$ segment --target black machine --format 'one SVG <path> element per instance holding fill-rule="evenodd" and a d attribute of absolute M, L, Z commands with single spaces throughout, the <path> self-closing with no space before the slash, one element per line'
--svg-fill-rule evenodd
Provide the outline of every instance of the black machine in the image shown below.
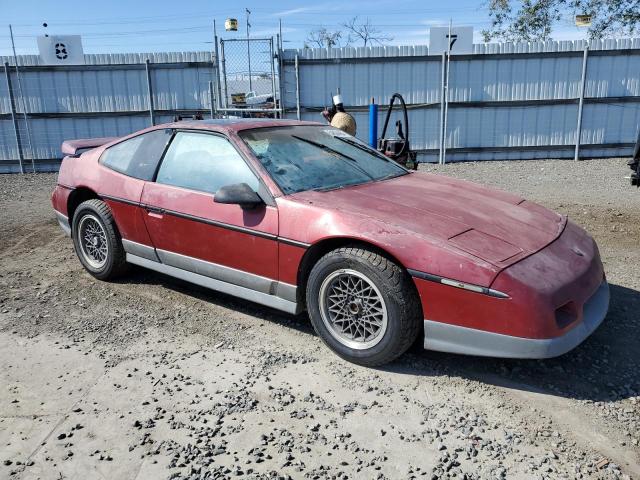
<path fill-rule="evenodd" d="M 410 150 L 409 135 L 409 124 L 406 104 L 402 96 L 398 93 L 394 93 L 391 98 L 387 112 L 381 136 L 377 141 L 377 149 L 386 156 L 398 163 L 409 169 L 416 170 L 417 168 L 416 153 Z M 401 120 L 396 121 L 396 136 L 393 138 L 386 138 L 387 129 L 394 103 L 397 98 L 402 106 L 404 121 L 404 127 L 405 131 L 403 131 L 403 124 Z"/>
<path fill-rule="evenodd" d="M 634 186 L 640 187 L 640 130 L 639 132 L 637 141 L 634 150 L 632 158 L 628 161 L 628 165 L 632 171 L 630 178 L 631 182 L 631 185 L 636 185 Z"/>

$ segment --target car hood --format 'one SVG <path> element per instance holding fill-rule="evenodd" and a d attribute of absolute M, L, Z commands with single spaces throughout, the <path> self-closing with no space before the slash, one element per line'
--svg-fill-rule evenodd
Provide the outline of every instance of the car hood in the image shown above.
<path fill-rule="evenodd" d="M 309 191 L 293 195 L 297 200 L 355 215 L 366 216 L 374 220 L 398 227 L 429 239 L 446 247 L 458 249 L 499 267 L 503 268 L 543 248 L 557 238 L 564 228 L 566 218 L 534 203 L 527 201 L 516 195 L 444 176 L 417 172 L 392 179 L 323 192 Z"/>

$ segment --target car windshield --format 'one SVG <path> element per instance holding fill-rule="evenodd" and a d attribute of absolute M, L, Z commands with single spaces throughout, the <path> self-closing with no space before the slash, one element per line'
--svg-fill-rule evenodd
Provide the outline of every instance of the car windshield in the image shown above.
<path fill-rule="evenodd" d="M 309 190 L 319 190 L 323 191 L 390 178 L 407 174 L 405 169 L 359 140 L 333 127 L 320 125 L 316 126 L 291 126 L 253 129 L 239 132 L 240 136 L 248 145 L 284 193 L 289 194 Z"/>

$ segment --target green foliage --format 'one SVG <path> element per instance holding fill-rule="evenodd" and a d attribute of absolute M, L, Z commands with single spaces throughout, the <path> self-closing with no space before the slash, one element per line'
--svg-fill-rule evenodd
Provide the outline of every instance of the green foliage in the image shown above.
<path fill-rule="evenodd" d="M 489 0 L 488 7 L 492 25 L 487 29 L 482 31 L 483 38 L 487 42 L 494 39 L 505 41 L 522 41 L 545 40 L 550 39 L 553 25 L 560 20 L 567 20 L 572 22 L 576 14 L 590 14 L 592 18 L 592 23 L 588 30 L 588 36 L 592 39 L 624 35 L 632 35 L 640 31 L 640 0 L 524 0 L 520 1 L 506 0 Z"/>

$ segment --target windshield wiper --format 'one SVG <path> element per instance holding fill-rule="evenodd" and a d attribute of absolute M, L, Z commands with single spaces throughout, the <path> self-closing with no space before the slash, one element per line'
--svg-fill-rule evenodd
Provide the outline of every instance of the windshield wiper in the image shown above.
<path fill-rule="evenodd" d="M 291 136 L 296 139 L 312 145 L 329 152 L 333 153 L 350 160 L 355 162 L 357 161 L 353 158 L 324 144 L 308 139 L 294 135 Z"/>
<path fill-rule="evenodd" d="M 347 155 L 324 144 L 308 139 L 294 135 L 291 136 L 296 139 L 317 147 L 323 150 L 334 154 L 349 160 L 353 162 L 352 166 L 356 168 L 359 172 L 363 174 L 371 180 L 376 179 L 368 173 L 359 165 L 357 160 Z"/>
<path fill-rule="evenodd" d="M 312 191 L 321 192 L 327 192 L 329 191 L 342 189 L 347 187 L 361 185 L 368 182 L 351 182 L 353 183 L 342 184 L 324 187 L 318 187 L 311 189 Z"/>
<path fill-rule="evenodd" d="M 333 138 L 337 139 L 341 141 L 357 148 L 371 154 L 378 153 L 377 151 L 372 149 L 346 137 L 334 136 Z"/>
<path fill-rule="evenodd" d="M 368 146 L 363 145 L 358 142 L 346 137 L 335 136 L 335 138 L 341 141 L 357 148 L 368 153 L 386 161 L 391 162 L 398 166 L 402 167 L 392 160 L 381 153 L 379 151 Z"/>
<path fill-rule="evenodd" d="M 311 189 L 312 191 L 319 192 L 326 192 L 334 190 L 336 190 L 344 188 L 344 185 L 333 185 L 335 186 L 319 187 Z"/>
<path fill-rule="evenodd" d="M 376 179 L 376 182 L 394 178 L 401 176 L 407 175 L 409 173 L 404 171 L 400 173 L 391 173 Z"/>

